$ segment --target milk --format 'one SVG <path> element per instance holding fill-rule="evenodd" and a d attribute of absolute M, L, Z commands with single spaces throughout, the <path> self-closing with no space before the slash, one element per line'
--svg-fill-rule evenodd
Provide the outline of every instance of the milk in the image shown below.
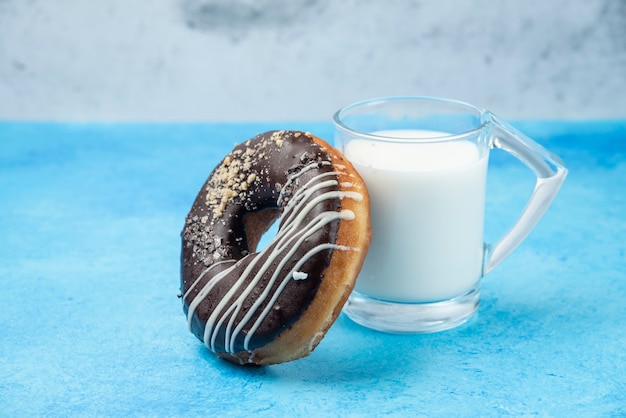
<path fill-rule="evenodd" d="M 453 141 L 431 142 L 421 144 L 359 140 L 348 141 L 344 151 L 364 180 L 370 193 L 373 240 L 355 288 L 358 292 L 374 298 L 399 302 L 428 302 L 448 299 L 461 294 L 473 287 L 481 277 L 483 254 L 483 232 L 487 155 L 481 155 L 477 144 L 467 141 Z M 373 134 L 401 138 L 421 138 L 447 135 L 439 132 L 410 130 L 379 131 Z"/>

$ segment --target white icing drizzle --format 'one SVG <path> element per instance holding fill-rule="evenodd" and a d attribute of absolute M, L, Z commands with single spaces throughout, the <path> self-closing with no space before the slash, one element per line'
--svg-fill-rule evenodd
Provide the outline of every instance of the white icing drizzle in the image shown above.
<path fill-rule="evenodd" d="M 279 231 L 272 241 L 263 252 L 248 255 L 253 258 L 233 285 L 214 308 L 206 323 L 203 339 L 206 346 L 214 351 L 219 330 L 225 325 L 224 345 L 227 352 L 235 353 L 235 342 L 245 326 L 258 314 L 257 318 L 244 338 L 244 349 L 249 350 L 250 340 L 271 310 L 275 308 L 275 304 L 281 293 L 290 280 L 305 280 L 309 275 L 301 270 L 305 263 L 317 253 L 326 250 L 358 251 L 358 249 L 330 243 L 324 243 L 311 248 L 284 277 L 279 277 L 286 264 L 291 261 L 300 247 L 305 244 L 307 238 L 335 220 L 353 220 L 356 214 L 348 210 L 322 212 L 303 226 L 306 217 L 316 206 L 326 200 L 347 198 L 359 201 L 363 199 L 362 194 L 355 191 L 327 191 L 313 197 L 314 193 L 339 185 L 336 179 L 325 180 L 326 177 L 335 176 L 341 173 L 334 171 L 316 175 L 294 193 L 283 212 Z M 219 282 L 230 274 L 237 264 L 233 264 L 210 279 L 190 302 L 187 317 L 190 328 L 194 311 L 202 301 Z M 271 274 L 269 281 L 262 292 L 256 299 L 243 318 L 236 324 L 236 318 L 243 308 L 245 302 L 267 274 Z M 283 192 L 298 178 L 308 171 L 319 168 L 320 163 L 314 161 L 288 178 L 280 193 L 278 200 L 279 204 L 284 200 Z M 186 298 L 209 270 L 222 262 L 210 266 L 204 270 L 185 293 Z M 264 260 L 255 275 L 250 277 L 260 261 Z M 331 165 L 330 161 L 322 161 L 322 165 Z M 236 294 L 240 295 L 231 304 L 231 300 Z M 264 304 L 263 311 L 258 312 Z"/>
<path fill-rule="evenodd" d="M 304 167 L 298 172 L 292 176 L 288 178 L 287 182 L 285 184 L 281 189 L 279 196 L 276 203 L 280 206 L 284 198 L 283 194 L 285 190 L 288 190 L 292 183 L 298 178 L 302 175 L 309 171 L 314 169 L 318 169 L 322 165 L 332 165 L 331 161 L 323 161 L 319 163 L 315 162 L 311 163 Z M 326 175 L 331 174 L 338 174 L 335 172 L 333 173 L 326 173 Z"/>
<path fill-rule="evenodd" d="M 217 262 L 213 264 L 203 271 L 197 279 L 193 282 L 189 288 L 185 293 L 182 297 L 186 299 L 189 294 L 206 274 L 213 268 L 221 264 L 230 263 L 236 263 L 236 260 L 232 259 L 228 260 L 224 260 Z"/>

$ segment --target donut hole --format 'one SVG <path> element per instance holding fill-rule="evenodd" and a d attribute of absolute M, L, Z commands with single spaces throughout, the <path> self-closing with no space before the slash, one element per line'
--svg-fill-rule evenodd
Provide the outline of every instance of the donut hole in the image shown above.
<path fill-rule="evenodd" d="M 257 245 L 255 252 L 260 252 L 266 249 L 267 247 L 276 236 L 278 232 L 280 222 L 280 218 L 276 218 L 265 232 L 261 237 Z"/>
<path fill-rule="evenodd" d="M 280 212 L 278 209 L 268 209 L 261 211 L 248 213 L 243 217 L 243 221 L 245 229 L 250 252 L 259 252 L 265 249 L 276 235 L 278 231 Z"/>

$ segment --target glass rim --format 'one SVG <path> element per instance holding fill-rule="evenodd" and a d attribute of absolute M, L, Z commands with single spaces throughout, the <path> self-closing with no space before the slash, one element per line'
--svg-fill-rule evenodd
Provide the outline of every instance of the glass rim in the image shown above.
<path fill-rule="evenodd" d="M 341 108 L 334 113 L 332 119 L 336 128 L 353 136 L 378 141 L 390 142 L 411 143 L 438 142 L 459 140 L 476 134 L 491 122 L 488 118 L 484 118 L 489 112 L 468 103 L 458 100 L 438 97 L 424 96 L 415 96 L 408 95 L 404 96 L 390 96 L 373 98 L 355 102 Z M 475 128 L 459 133 L 446 133 L 438 136 L 414 138 L 402 138 L 379 135 L 363 132 L 350 127 L 344 123 L 342 118 L 344 113 L 357 108 L 387 102 L 399 102 L 401 101 L 436 102 L 442 104 L 446 104 L 455 105 L 469 110 L 477 114 L 480 118 L 480 122 Z"/>

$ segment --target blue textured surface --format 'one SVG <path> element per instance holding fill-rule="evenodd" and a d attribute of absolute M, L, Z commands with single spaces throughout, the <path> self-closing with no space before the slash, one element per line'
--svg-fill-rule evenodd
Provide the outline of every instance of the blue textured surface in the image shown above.
<path fill-rule="evenodd" d="M 187 330 L 177 293 L 179 284 L 179 232 L 192 201 L 209 172 L 235 142 L 272 128 L 299 128 L 330 139 L 333 131 L 329 123 L 172 125 L 164 124 L 60 124 L 0 123 L 0 415 L 19 416 L 107 415 L 192 416 L 218 412 L 267 416 L 308 415 L 458 415 L 625 416 L 626 407 L 626 121 L 586 123 L 525 122 L 517 125 L 563 158 L 571 172 L 553 206 L 526 241 L 483 282 L 482 303 L 477 317 L 462 327 L 442 333 L 416 336 L 389 335 L 364 329 L 341 316 L 314 353 L 303 360 L 264 368 L 239 368 L 213 357 Z M 489 168 L 487 238 L 497 238 L 520 211 L 532 186 L 532 175 L 512 159 L 495 151 Z"/>

